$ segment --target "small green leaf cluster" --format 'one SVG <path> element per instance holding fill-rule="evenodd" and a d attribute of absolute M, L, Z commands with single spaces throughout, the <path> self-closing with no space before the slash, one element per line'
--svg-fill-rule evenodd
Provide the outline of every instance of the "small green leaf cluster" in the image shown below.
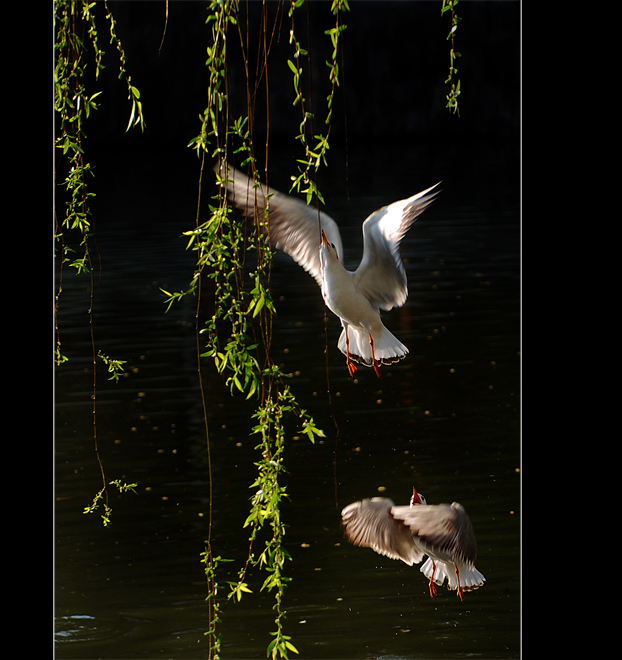
<path fill-rule="evenodd" d="M 98 351 L 98 355 L 108 367 L 108 371 L 111 375 L 108 380 L 113 380 L 117 383 L 120 376 L 124 371 L 123 364 L 127 363 L 125 360 L 121 360 L 113 359 L 108 356 L 104 354 L 100 351 Z"/>
<path fill-rule="evenodd" d="M 112 513 L 112 509 L 108 504 L 107 486 L 105 485 L 94 497 L 91 505 L 87 507 L 83 510 L 83 514 L 92 514 L 99 506 L 100 501 L 106 499 L 103 503 L 104 508 L 104 512 L 102 515 L 103 525 L 107 526 L 112 523 L 110 517 Z M 117 479 L 109 482 L 109 485 L 115 485 L 121 493 L 131 490 L 135 493 L 138 493 L 135 489 L 138 485 L 137 483 L 127 484 L 121 484 L 121 480 Z"/>
<path fill-rule="evenodd" d="M 116 479 L 109 482 L 110 485 L 114 485 L 118 487 L 120 493 L 126 492 L 129 490 L 137 494 L 137 492 L 135 489 L 138 485 L 137 483 L 127 484 L 128 483 L 121 484 L 121 479 Z"/>
<path fill-rule="evenodd" d="M 274 636 L 274 638 L 267 647 L 267 657 L 274 660 L 278 657 L 283 658 L 288 658 L 288 650 L 298 654 L 300 653 L 295 646 L 291 643 L 291 636 L 284 635 L 281 630 L 269 633 Z"/>

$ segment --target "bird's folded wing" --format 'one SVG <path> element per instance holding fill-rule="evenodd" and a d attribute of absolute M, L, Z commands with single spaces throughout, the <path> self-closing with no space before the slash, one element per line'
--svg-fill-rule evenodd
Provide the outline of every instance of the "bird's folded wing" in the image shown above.
<path fill-rule="evenodd" d="M 409 529 L 395 520 L 390 513 L 395 504 L 390 499 L 382 498 L 373 498 L 350 504 L 342 510 L 342 523 L 347 537 L 354 545 L 371 548 L 378 553 L 394 559 L 399 559 L 410 565 L 421 562 L 423 553 L 413 540 L 413 536 Z"/>
<path fill-rule="evenodd" d="M 451 506 L 446 504 L 434 505 L 400 506 L 391 508 L 391 514 L 395 519 L 403 522 L 410 530 L 415 537 L 420 539 L 426 546 L 435 551 L 442 552 L 459 561 L 470 566 L 474 564 L 477 553 L 477 547 L 472 526 L 464 508 L 458 503 L 454 502 Z"/>
<path fill-rule="evenodd" d="M 377 307 L 387 311 L 404 304 L 408 294 L 406 274 L 398 249 L 402 239 L 412 224 L 434 199 L 438 192 L 433 190 L 440 184 L 437 184 L 409 198 L 395 202 L 372 213 L 363 224 L 364 251 L 361 262 L 355 273 L 355 286 Z"/>
<path fill-rule="evenodd" d="M 268 206 L 269 236 L 271 244 L 285 252 L 314 277 L 320 286 L 322 282 L 319 253 L 321 241 L 320 226 L 329 241 L 335 245 L 340 260 L 342 260 L 343 252 L 341 237 L 337 223 L 325 213 L 305 204 L 296 198 L 283 194 L 259 184 L 255 188 L 252 180 L 235 168 L 228 167 L 226 177 L 224 170 L 217 165 L 215 169 L 221 180 L 220 184 L 225 185 L 229 202 L 246 217 L 254 217 L 256 207 L 260 218 L 264 218 L 265 207 Z"/>

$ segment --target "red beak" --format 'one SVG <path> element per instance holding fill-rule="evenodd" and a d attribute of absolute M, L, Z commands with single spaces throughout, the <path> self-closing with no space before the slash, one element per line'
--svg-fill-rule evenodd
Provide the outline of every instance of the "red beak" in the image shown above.
<path fill-rule="evenodd" d="M 421 500 L 417 492 L 416 491 L 415 487 L 413 487 L 413 492 L 412 503 L 416 505 L 421 505 Z"/>
<path fill-rule="evenodd" d="M 321 230 L 321 244 L 324 245 L 329 245 L 329 241 L 327 239 L 323 230 Z"/>

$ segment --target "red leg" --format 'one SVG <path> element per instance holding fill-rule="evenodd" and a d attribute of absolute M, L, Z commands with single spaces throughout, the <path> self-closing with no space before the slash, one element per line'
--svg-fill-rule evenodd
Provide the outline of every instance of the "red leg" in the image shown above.
<path fill-rule="evenodd" d="M 459 570 L 457 566 L 455 569 L 456 576 L 458 580 L 457 596 L 459 597 L 461 601 L 464 601 L 464 596 L 463 591 L 460 584 Z"/>
<path fill-rule="evenodd" d="M 369 332 L 369 338 L 371 350 L 372 355 L 373 367 L 378 378 L 381 378 L 381 376 L 375 356 L 373 337 Z"/>
<path fill-rule="evenodd" d="M 353 377 L 357 370 L 357 368 L 351 360 L 349 352 L 349 337 L 347 327 L 344 329 L 346 340 L 346 351 L 347 366 L 350 376 Z"/>
<path fill-rule="evenodd" d="M 436 588 L 434 584 L 434 578 L 436 567 L 436 565 L 434 561 L 432 562 L 433 566 L 433 570 L 432 575 L 430 579 L 429 585 L 430 595 L 431 598 L 434 598 L 437 592 L 436 593 Z"/>

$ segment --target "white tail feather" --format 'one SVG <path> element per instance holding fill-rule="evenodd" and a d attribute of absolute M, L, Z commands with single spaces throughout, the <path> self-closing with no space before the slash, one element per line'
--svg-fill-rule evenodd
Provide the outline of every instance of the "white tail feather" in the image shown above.
<path fill-rule="evenodd" d="M 455 570 L 455 566 L 438 560 L 434 561 L 429 557 L 421 568 L 421 572 L 429 579 L 433 579 L 434 583 L 442 586 L 447 578 L 447 588 L 450 590 L 457 590 L 458 586 L 458 581 Z M 467 591 L 473 590 L 478 588 L 484 584 L 485 580 L 484 576 L 474 567 L 463 566 L 459 569 L 460 583 L 462 590 Z"/>
<path fill-rule="evenodd" d="M 380 337 L 374 336 L 374 353 L 378 364 L 391 364 L 404 358 L 409 351 L 386 327 L 382 327 Z M 368 333 L 363 329 L 352 326 L 348 326 L 349 350 L 351 359 L 371 368 L 373 362 Z M 338 347 L 342 353 L 347 354 L 345 330 L 343 330 L 338 342 Z"/>

